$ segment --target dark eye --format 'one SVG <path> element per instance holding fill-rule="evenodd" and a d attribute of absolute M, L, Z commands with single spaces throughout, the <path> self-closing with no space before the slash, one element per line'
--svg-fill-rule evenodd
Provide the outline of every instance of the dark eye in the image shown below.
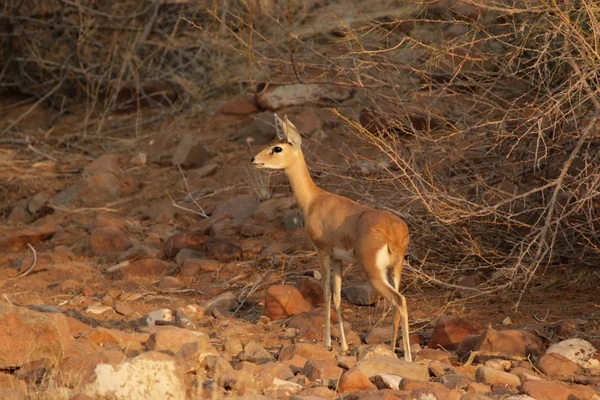
<path fill-rule="evenodd" d="M 283 149 L 281 147 L 277 146 L 275 147 L 271 150 L 275 153 L 278 153 L 283 151 Z"/>

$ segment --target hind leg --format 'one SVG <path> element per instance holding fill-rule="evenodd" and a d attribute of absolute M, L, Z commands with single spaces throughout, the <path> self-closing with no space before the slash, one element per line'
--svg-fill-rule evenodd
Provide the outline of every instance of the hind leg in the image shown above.
<path fill-rule="evenodd" d="M 409 336 L 408 316 L 407 311 L 406 301 L 403 295 L 402 295 L 392 286 L 390 284 L 384 276 L 378 277 L 371 277 L 370 282 L 374 289 L 391 302 L 395 306 L 394 327 L 397 328 L 397 319 L 402 319 L 402 325 L 403 343 L 404 351 L 404 357 L 406 361 L 412 361 L 412 357 L 410 349 Z M 393 342 L 391 346 L 395 346 Z"/>

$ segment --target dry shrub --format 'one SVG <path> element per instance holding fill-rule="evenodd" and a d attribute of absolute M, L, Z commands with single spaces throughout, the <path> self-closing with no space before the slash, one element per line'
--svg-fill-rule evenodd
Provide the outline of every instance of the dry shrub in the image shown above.
<path fill-rule="evenodd" d="M 593 1 L 483 1 L 458 0 L 439 2 L 344 2 L 343 7 L 328 1 L 300 14 L 291 12 L 274 16 L 271 23 L 281 31 L 278 36 L 260 31 L 252 21 L 241 16 L 232 49 L 248 55 L 250 77 L 291 82 L 320 82 L 357 88 L 356 101 L 347 108 L 339 107 L 333 110 L 345 123 L 345 132 L 376 146 L 388 156 L 390 163 L 377 175 L 370 174 L 368 184 L 387 189 L 387 207 L 398 211 L 411 225 L 414 252 L 419 260 L 413 270 L 426 281 L 451 285 L 462 276 L 487 270 L 487 291 L 512 287 L 524 288 L 548 266 L 597 267 L 600 259 L 599 221 L 600 143 L 597 120 L 600 113 L 598 66 L 600 62 L 600 7 Z"/>

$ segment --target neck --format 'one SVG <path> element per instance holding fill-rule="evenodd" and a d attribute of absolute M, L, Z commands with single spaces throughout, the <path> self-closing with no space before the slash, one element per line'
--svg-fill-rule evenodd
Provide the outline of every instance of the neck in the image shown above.
<path fill-rule="evenodd" d="M 306 216 L 311 203 L 318 194 L 319 190 L 311 178 L 303 156 L 301 156 L 295 164 L 285 170 L 285 172 L 290 181 L 293 193 L 302 210 L 303 214 Z"/>

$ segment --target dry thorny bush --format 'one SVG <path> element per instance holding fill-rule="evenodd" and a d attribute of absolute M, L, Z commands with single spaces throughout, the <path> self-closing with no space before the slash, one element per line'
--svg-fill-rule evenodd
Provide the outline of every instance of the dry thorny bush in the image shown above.
<path fill-rule="evenodd" d="M 68 99 L 80 97 L 88 101 L 90 113 L 102 102 L 104 111 L 115 107 L 116 97 L 106 90 L 108 81 L 168 80 L 177 84 L 184 105 L 189 98 L 207 97 L 226 88 L 245 89 L 248 93 L 260 91 L 265 82 L 324 83 L 355 88 L 354 101 L 331 109 L 340 118 L 339 130 L 379 148 L 388 158 L 377 161 L 380 171 L 361 177 L 361 184 L 380 195 L 362 200 L 397 211 L 412 228 L 413 275 L 425 282 L 452 286 L 460 276 L 484 271 L 488 278 L 486 286 L 473 291 L 474 295 L 512 287 L 524 289 L 550 266 L 597 267 L 600 256 L 598 191 L 600 176 L 598 118 L 600 111 L 598 68 L 600 61 L 600 7 L 593 0 L 502 0 L 443 2 L 395 1 L 297 2 L 239 1 L 174 4 L 94 1 L 94 8 L 76 0 L 55 0 L 50 23 L 6 11 L 13 30 L 31 31 L 29 35 L 15 35 L 12 43 L 16 56 L 5 67 L 0 84 L 13 85 L 42 97 L 50 93 L 57 109 Z M 77 40 L 77 48 L 65 53 L 61 40 Z M 38 34 L 35 29 L 51 30 L 53 35 Z"/>

